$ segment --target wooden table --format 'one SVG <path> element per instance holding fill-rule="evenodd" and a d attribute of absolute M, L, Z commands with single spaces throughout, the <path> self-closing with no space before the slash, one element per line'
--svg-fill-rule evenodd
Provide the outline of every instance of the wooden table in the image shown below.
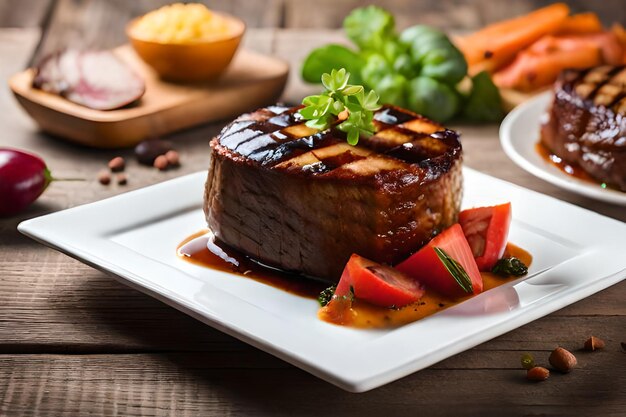
<path fill-rule="evenodd" d="M 35 205 L 18 216 L 0 220 L 0 415 L 146 415 L 414 415 L 433 416 L 456 415 L 497 416 L 528 415 L 577 415 L 626 416 L 626 355 L 619 344 L 626 341 L 626 281 L 557 312 L 391 384 L 363 394 L 349 394 L 267 354 L 223 334 L 143 294 L 123 286 L 109 276 L 20 235 L 15 228 L 21 220 L 97 200 L 206 168 L 208 164 L 208 139 L 219 131 L 221 123 L 201 127 L 172 136 L 182 154 L 182 168 L 162 173 L 130 163 L 128 186 L 101 186 L 95 176 L 115 154 L 130 157 L 131 151 L 100 151 L 74 146 L 39 132 L 3 85 L 0 89 L 0 144 L 31 150 L 43 156 L 57 176 L 87 178 L 87 183 L 53 183 Z M 498 141 L 497 126 L 462 126 L 465 165 L 626 222 L 625 209 L 572 195 L 539 180 L 518 168 L 503 154 Z M 298 80 L 298 63 L 311 47 L 338 38 L 337 31 L 250 30 L 246 46 L 288 59 L 294 66 L 283 100 L 296 103 L 309 89 Z M 559 344 L 576 352 L 580 366 L 570 375 L 555 374 L 544 383 L 528 383 L 519 365 L 522 352 L 531 352 L 544 365 L 551 350 Z M 25 66 L 39 37 L 36 29 L 0 30 L 0 69 L 2 80 Z M 607 341 L 606 349 L 591 354 L 578 351 L 591 333 Z"/>

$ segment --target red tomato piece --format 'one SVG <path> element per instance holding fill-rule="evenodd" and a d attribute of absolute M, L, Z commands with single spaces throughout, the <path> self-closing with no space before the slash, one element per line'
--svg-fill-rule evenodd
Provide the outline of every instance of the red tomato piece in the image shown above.
<path fill-rule="evenodd" d="M 506 203 L 501 205 L 468 209 L 463 211 L 459 215 L 459 222 L 470 246 L 478 267 L 482 271 L 490 271 L 498 260 L 503 256 L 507 243 L 509 230 L 511 219 L 511 203 Z"/>
<path fill-rule="evenodd" d="M 467 294 L 447 269 L 435 251 L 435 247 L 441 249 L 461 265 L 471 280 L 473 294 L 477 294 L 483 291 L 483 281 L 468 243 L 459 224 L 455 224 L 442 232 L 434 238 L 425 246 L 407 259 L 396 266 L 397 269 L 414 278 L 428 287 L 450 297 L 459 297 Z"/>
<path fill-rule="evenodd" d="M 379 264 L 355 254 L 353 254 L 347 263 L 339 283 L 335 292 L 335 296 L 349 296 L 351 287 L 354 292 L 355 298 L 366 301 L 372 304 L 384 307 L 401 307 L 419 300 L 425 292 L 423 286 L 417 281 L 391 267 Z"/>

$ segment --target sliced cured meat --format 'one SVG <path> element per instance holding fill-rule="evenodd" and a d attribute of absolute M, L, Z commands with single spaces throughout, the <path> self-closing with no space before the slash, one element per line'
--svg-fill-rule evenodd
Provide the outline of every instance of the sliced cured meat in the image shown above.
<path fill-rule="evenodd" d="M 79 51 L 70 49 L 49 56 L 42 61 L 36 70 L 33 86 L 42 90 L 60 95 L 78 104 L 97 110 L 110 110 L 123 107 L 138 100 L 145 93 L 145 85 L 142 79 L 135 73 L 111 51 Z"/>

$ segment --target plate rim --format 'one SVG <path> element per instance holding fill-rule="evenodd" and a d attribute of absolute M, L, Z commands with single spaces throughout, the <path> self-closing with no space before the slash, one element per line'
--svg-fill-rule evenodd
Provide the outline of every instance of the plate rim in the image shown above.
<path fill-rule="evenodd" d="M 342 375 L 328 368 L 332 361 L 320 365 L 316 358 L 306 357 L 307 352 L 301 353 L 294 351 L 291 346 L 273 344 L 253 332 L 247 331 L 228 320 L 195 308 L 195 304 L 163 291 L 159 286 L 144 279 L 135 272 L 126 270 L 116 262 L 108 261 L 68 243 L 67 239 L 57 239 L 45 226 L 49 221 L 81 211 L 90 211 L 106 202 L 110 205 L 117 201 L 135 198 L 142 198 L 142 194 L 156 192 L 170 188 L 187 181 L 196 182 L 203 182 L 207 172 L 203 171 L 84 205 L 49 214 L 22 222 L 17 228 L 20 232 L 113 276 L 122 283 L 149 295 L 219 330 L 282 359 L 348 391 L 355 392 L 363 392 L 396 380 L 521 326 L 625 279 L 624 268 L 611 275 L 604 276 L 581 289 L 571 289 L 565 293 L 554 303 L 550 295 L 529 309 L 521 308 L 517 309 L 513 317 L 505 321 L 490 325 L 485 331 L 474 333 L 462 346 L 456 345 L 451 341 L 428 356 L 408 359 L 391 368 L 362 370 L 356 375 Z M 619 221 L 490 176 L 465 167 L 464 172 L 482 176 L 507 186 L 540 196 L 555 204 L 570 206 L 572 210 L 579 210 L 626 227 Z M 109 245 L 113 254 L 122 250 L 134 252 L 109 240 Z M 358 365 L 358 360 L 345 354 L 343 359 Z M 233 295 L 210 284 L 215 291 L 234 297 Z M 144 255 L 136 254 L 152 264 L 157 262 Z M 387 341 L 398 339 L 398 332 L 394 331 L 395 337 L 384 336 Z M 202 200 L 199 196 L 189 196 L 191 201 Z M 382 342 L 378 339 L 374 343 L 374 350 Z M 358 349 L 356 353 L 361 354 L 367 349 Z M 192 277 L 181 270 L 176 270 L 181 274 Z M 614 256 L 613 251 L 608 251 L 607 256 Z M 408 328 L 409 324 L 398 329 Z M 498 288 L 505 288 L 508 283 Z M 615 242 L 609 240 L 608 245 Z M 571 258 L 576 260 L 581 257 Z"/>
<path fill-rule="evenodd" d="M 553 185 L 570 192 L 592 199 L 613 204 L 626 206 L 626 193 L 594 186 L 582 180 L 564 173 L 544 161 L 539 165 L 525 157 L 516 144 L 513 131 L 518 120 L 530 112 L 536 111 L 539 106 L 544 107 L 550 105 L 549 100 L 553 95 L 553 91 L 546 91 L 519 105 L 509 112 L 501 124 L 499 130 L 500 143 L 506 155 L 518 166 L 534 176 Z M 539 139 L 533 139 L 534 143 Z M 537 125 L 537 136 L 539 127 Z M 539 118 L 536 123 L 539 124 Z"/>

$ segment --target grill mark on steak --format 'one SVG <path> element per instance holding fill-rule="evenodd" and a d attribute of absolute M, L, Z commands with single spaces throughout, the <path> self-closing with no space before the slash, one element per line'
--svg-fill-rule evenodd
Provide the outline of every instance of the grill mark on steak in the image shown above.
<path fill-rule="evenodd" d="M 379 131 L 374 135 L 370 137 L 361 139 L 361 145 L 382 153 L 387 153 L 400 145 L 418 140 L 419 139 L 428 136 L 425 132 L 415 132 L 400 125 L 396 125 Z"/>
<path fill-rule="evenodd" d="M 297 112 L 297 108 L 290 108 L 292 109 L 287 109 L 271 117 L 268 121 L 276 125 L 284 127 L 292 125 L 296 123 L 301 120 Z"/>
<path fill-rule="evenodd" d="M 272 166 L 287 158 L 292 158 L 317 148 L 321 147 L 325 147 L 339 142 L 339 139 L 332 136 L 327 132 L 320 132 L 313 135 L 300 138 L 286 137 L 282 143 L 275 144 L 271 143 L 248 154 L 248 158 L 260 163 L 264 166 Z"/>
<path fill-rule="evenodd" d="M 404 111 L 399 108 L 391 106 L 385 106 L 374 115 L 374 120 L 388 125 L 398 125 L 416 118 L 416 116 L 421 118 L 421 116 L 413 114 L 409 112 Z"/>
<path fill-rule="evenodd" d="M 270 168 L 277 166 L 289 168 L 291 172 L 298 171 L 305 175 L 322 175 L 343 167 L 353 162 L 366 158 L 361 151 L 356 153 L 343 148 L 341 153 L 329 155 L 324 160 L 320 160 L 314 151 L 341 143 L 345 140 L 345 133 L 333 128 L 320 132 L 307 127 L 297 112 L 300 107 L 289 109 L 279 108 L 280 113 L 276 113 L 268 108 L 249 115 L 245 115 L 223 130 L 220 136 L 220 145 L 262 166 Z M 442 126 L 423 117 L 393 106 L 385 106 L 374 114 L 376 132 L 373 136 L 361 138 L 359 146 L 352 149 L 357 149 L 378 152 L 377 158 L 388 159 L 390 169 L 407 168 L 414 164 L 420 164 L 427 168 L 430 164 L 424 162 L 446 154 L 456 155 L 455 148 L 461 148 L 455 133 L 451 132 L 454 138 L 446 140 L 435 133 L 446 131 Z M 297 165 L 298 157 L 308 152 L 312 152 L 301 164 Z M 399 161 L 406 165 L 399 167 L 390 160 Z M 284 166 L 285 160 L 294 162 L 288 167 Z M 384 163 L 378 162 L 384 172 Z"/>
<path fill-rule="evenodd" d="M 602 106 L 615 111 L 620 109 L 615 105 L 626 95 L 624 90 L 626 86 L 626 66 L 602 66 L 585 70 L 568 70 L 561 78 L 559 84 L 561 90 L 571 95 L 575 98 L 581 99 L 586 102 L 584 106 Z"/>
<path fill-rule="evenodd" d="M 439 158 L 443 160 L 454 158 L 456 149 L 454 146 L 457 140 L 457 136 L 455 132 L 448 130 L 425 136 L 421 136 L 417 139 L 403 144 L 389 150 L 385 154 L 410 163 L 415 163 L 421 166 L 428 166 L 427 161 Z"/>
<path fill-rule="evenodd" d="M 619 113 L 626 114 L 621 108 L 621 102 L 626 96 L 626 66 L 613 76 L 610 82 L 612 85 L 616 86 L 619 90 L 613 101 L 609 105 L 615 112 Z"/>
<path fill-rule="evenodd" d="M 230 149 L 235 150 L 239 147 L 247 142 L 254 140 L 264 134 L 274 132 L 281 127 L 264 121 L 260 122 L 255 122 L 249 123 L 249 121 L 245 121 L 243 122 L 237 122 L 237 126 L 232 128 L 227 127 L 221 135 L 223 138 L 222 145 Z"/>

